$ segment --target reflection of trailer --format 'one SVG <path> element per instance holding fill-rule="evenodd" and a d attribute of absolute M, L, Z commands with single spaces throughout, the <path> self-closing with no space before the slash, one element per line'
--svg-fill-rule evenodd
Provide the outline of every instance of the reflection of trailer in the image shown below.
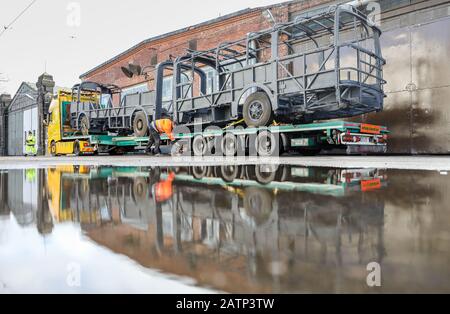
<path fill-rule="evenodd" d="M 275 191 L 293 191 L 335 196 L 344 196 L 349 192 L 374 190 L 382 188 L 384 177 L 375 169 L 365 169 L 343 170 L 322 168 L 318 173 L 313 173 L 313 169 L 301 167 L 288 167 L 272 165 L 259 165 L 257 166 L 233 166 L 209 167 L 192 167 L 189 174 L 180 174 L 176 175 L 176 182 L 190 182 L 196 184 L 205 184 L 209 186 L 225 186 L 239 188 L 257 188 Z M 167 177 L 163 174 L 162 178 Z"/>
<path fill-rule="evenodd" d="M 272 232 L 277 236 L 280 232 L 296 236 L 303 234 L 307 237 L 311 234 L 322 243 L 336 243 L 336 231 L 342 232 L 341 226 L 345 225 L 358 232 L 367 232 L 367 228 L 361 228 L 362 225 L 379 225 L 383 217 L 384 203 L 379 201 L 375 193 L 366 194 L 367 190 L 383 189 L 386 185 L 384 172 L 376 169 L 353 169 L 349 170 L 325 168 L 310 169 L 301 167 L 273 166 L 243 166 L 195 167 L 178 173 L 174 182 L 176 192 L 172 204 L 177 204 L 176 209 L 180 217 L 177 221 L 189 221 L 191 217 L 201 218 L 212 227 L 206 230 L 216 230 L 216 245 L 223 247 L 227 237 L 235 243 L 239 239 L 254 245 L 255 231 L 260 239 L 267 239 L 266 235 Z M 226 167 L 236 169 L 234 178 L 223 175 Z M 266 174 L 265 182 L 261 182 L 261 173 L 266 171 L 271 174 Z M 172 213 L 172 207 L 167 210 Z"/>

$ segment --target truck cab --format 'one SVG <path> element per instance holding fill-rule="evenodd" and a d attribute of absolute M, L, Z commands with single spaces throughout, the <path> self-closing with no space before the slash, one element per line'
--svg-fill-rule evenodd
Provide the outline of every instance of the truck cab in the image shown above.
<path fill-rule="evenodd" d="M 73 97 L 73 92 L 65 90 L 60 90 L 53 98 L 49 108 L 47 132 L 48 136 L 48 153 L 54 156 L 58 155 L 71 154 L 77 155 L 82 152 L 88 152 L 93 153 L 94 149 L 90 146 L 86 137 L 82 138 L 83 134 L 73 127 L 71 123 L 71 109 Z M 94 94 L 86 93 L 81 96 L 82 101 L 95 101 L 99 98 Z M 71 140 L 67 140 L 65 139 L 71 138 Z"/>

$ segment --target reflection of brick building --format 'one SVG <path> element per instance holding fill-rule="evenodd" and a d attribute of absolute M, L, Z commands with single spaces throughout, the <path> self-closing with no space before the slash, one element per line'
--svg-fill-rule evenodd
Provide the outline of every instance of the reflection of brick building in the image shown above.
<path fill-rule="evenodd" d="M 388 82 L 386 89 L 388 96 L 384 113 L 362 118 L 367 121 L 387 125 L 393 132 L 391 143 L 391 151 L 397 153 L 448 153 L 450 149 L 450 133 L 448 129 L 450 124 L 450 110 L 445 100 L 450 98 L 450 76 L 449 65 L 443 61 L 448 59 L 447 53 L 450 49 L 450 2 L 445 0 L 404 0 L 400 1 L 380 0 L 382 12 L 382 22 L 381 27 L 384 32 L 382 39 L 383 52 L 387 62 L 385 69 L 385 77 Z M 170 55 L 177 56 L 185 53 L 187 48 L 203 50 L 215 48 L 220 42 L 241 39 L 248 33 L 268 27 L 269 23 L 262 13 L 265 9 L 270 8 L 277 22 L 284 22 L 300 15 L 306 15 L 328 9 L 328 5 L 347 1 L 315 0 L 291 1 L 267 7 L 244 10 L 180 30 L 145 40 L 128 50 L 81 75 L 82 79 L 114 84 L 124 88 L 124 95 L 154 88 L 153 78 L 151 74 L 146 81 L 145 77 L 126 78 L 120 68 L 131 63 L 147 66 L 168 59 Z M 167 77 L 163 87 L 165 95 L 170 95 L 171 87 L 171 78 Z M 214 72 L 208 74 L 214 81 Z"/>

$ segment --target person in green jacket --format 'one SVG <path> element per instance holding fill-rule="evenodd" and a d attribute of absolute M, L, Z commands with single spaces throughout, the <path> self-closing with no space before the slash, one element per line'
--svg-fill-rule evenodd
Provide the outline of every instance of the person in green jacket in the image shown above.
<path fill-rule="evenodd" d="M 34 132 L 29 131 L 28 135 L 26 139 L 26 147 L 25 152 L 26 150 L 26 156 L 34 156 L 37 154 L 36 143 L 36 136 L 32 133 Z"/>

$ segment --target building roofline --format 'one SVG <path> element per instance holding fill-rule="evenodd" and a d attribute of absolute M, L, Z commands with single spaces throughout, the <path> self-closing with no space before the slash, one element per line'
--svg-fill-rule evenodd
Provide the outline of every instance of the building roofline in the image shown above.
<path fill-rule="evenodd" d="M 221 22 L 230 19 L 247 14 L 256 12 L 285 5 L 289 3 L 299 2 L 299 0 L 291 0 L 271 5 L 245 9 L 216 18 L 190 26 L 160 35 L 155 36 L 148 39 L 144 40 L 128 49 L 112 58 L 106 61 L 86 72 L 80 75 L 79 78 L 81 79 L 108 65 L 117 61 L 126 55 L 135 50 L 143 46 L 155 41 L 163 39 L 169 37 L 178 35 L 182 33 Z"/>
<path fill-rule="evenodd" d="M 19 87 L 14 95 L 14 96 L 11 100 L 10 104 L 7 107 L 8 110 L 15 101 L 17 97 L 19 95 L 19 91 L 23 88 L 21 87 L 25 85 L 27 86 L 34 91 L 37 92 L 37 90 L 35 86 L 33 86 L 33 83 L 27 82 L 22 82 L 19 86 Z M 37 97 L 36 100 L 37 102 Z"/>

